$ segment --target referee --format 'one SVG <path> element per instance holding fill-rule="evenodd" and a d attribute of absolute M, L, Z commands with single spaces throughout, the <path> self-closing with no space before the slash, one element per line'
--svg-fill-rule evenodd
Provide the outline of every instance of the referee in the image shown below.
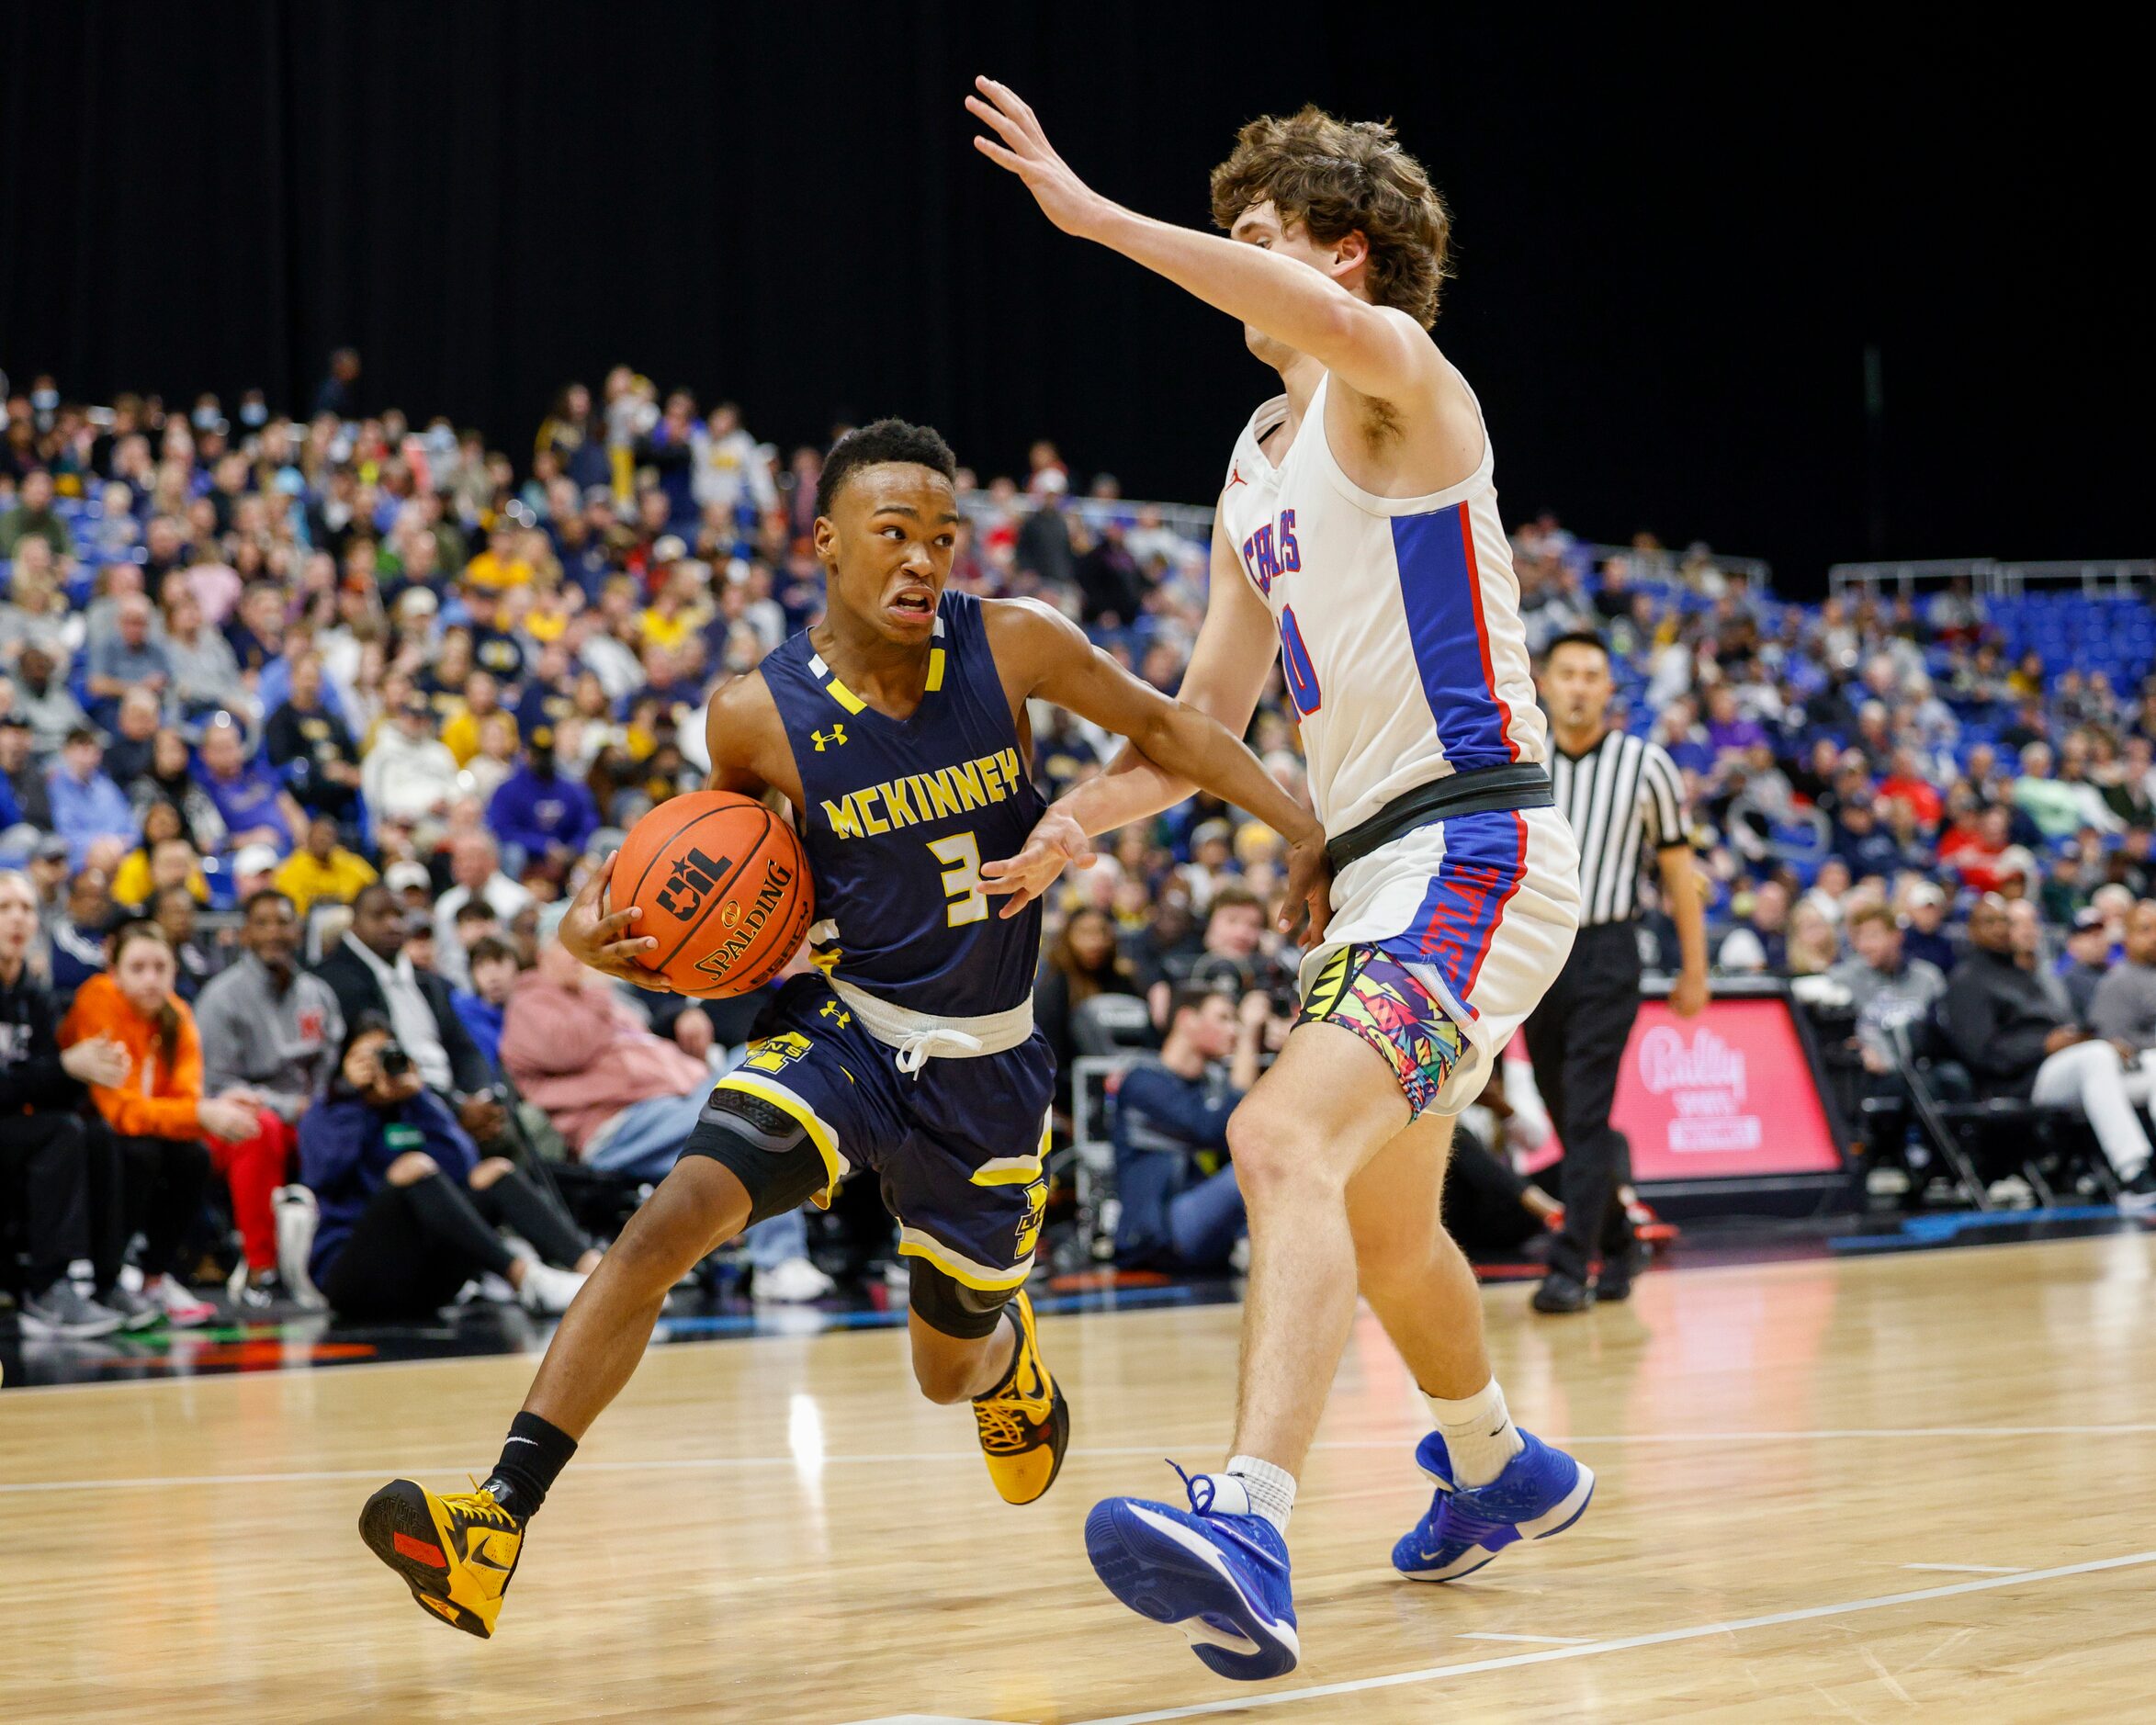
<path fill-rule="evenodd" d="M 1532 1304 L 1539 1313 L 1572 1313 L 1630 1295 L 1634 1235 L 1618 1189 L 1630 1178 L 1630 1145 L 1609 1119 L 1620 1065 L 1638 1010 L 1642 968 L 1638 929 L 1640 870 L 1650 851 L 1657 862 L 1665 907 L 1676 926 L 1683 966 L 1668 1002 L 1681 1018 L 1698 1015 L 1708 998 L 1704 919 L 1684 824 L 1682 781 L 1669 755 L 1657 744 L 1608 728 L 1607 715 L 1613 689 L 1608 651 L 1597 635 L 1579 631 L 1556 637 L 1546 651 L 1540 687 L 1552 725 L 1552 774 L 1555 801 L 1573 829 L 1581 855 L 1582 925 L 1564 968 L 1523 1027 L 1535 1078 L 1564 1151 L 1559 1191 L 1564 1220 Z M 1598 1254 L 1601 1270 L 1590 1291 L 1589 1263 Z"/>

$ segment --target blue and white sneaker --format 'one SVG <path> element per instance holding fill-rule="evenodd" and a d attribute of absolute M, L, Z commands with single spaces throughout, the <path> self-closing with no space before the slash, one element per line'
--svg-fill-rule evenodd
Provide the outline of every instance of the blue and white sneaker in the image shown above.
<path fill-rule="evenodd" d="M 1190 1512 L 1155 1502 L 1127 1498 L 1103 1499 L 1089 1514 L 1086 1527 L 1087 1552 L 1101 1581 L 1117 1598 L 1142 1616 L 1165 1624 L 1180 1625 L 1197 1657 L 1216 1674 L 1231 1679 L 1257 1681 L 1281 1676 L 1295 1668 L 1300 1651 L 1283 1536 L 1261 1516 L 1213 1511 L 1213 1483 L 1206 1476 L 1191 1477 L 1179 1468 L 1190 1497 Z"/>
<path fill-rule="evenodd" d="M 1415 1460 L 1438 1484 L 1429 1512 L 1393 1550 L 1394 1567 L 1414 1580 L 1436 1582 L 1457 1580 L 1486 1565 L 1506 1547 L 1520 1540 L 1544 1539 L 1569 1528 L 1586 1510 L 1596 1483 L 1590 1469 L 1522 1429 L 1525 1447 L 1494 1481 L 1472 1489 L 1456 1485 L 1442 1436 L 1433 1430 L 1418 1446 Z"/>

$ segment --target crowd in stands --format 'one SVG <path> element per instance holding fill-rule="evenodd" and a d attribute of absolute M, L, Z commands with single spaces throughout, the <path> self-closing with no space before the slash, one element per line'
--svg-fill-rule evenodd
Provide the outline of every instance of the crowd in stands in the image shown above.
<path fill-rule="evenodd" d="M 534 1134 L 581 1165 L 643 1178 L 661 1170 L 712 1072 L 738 1054 L 761 1003 L 624 996 L 562 964 L 548 920 L 636 817 L 702 782 L 705 697 L 816 616 L 822 580 L 808 541 L 820 454 L 759 444 L 734 405 L 659 389 L 628 368 L 563 389 L 528 450 L 367 402 L 359 355 L 344 351 L 303 418 L 276 412 L 262 396 L 72 403 L 48 377 L 6 398 L 0 444 L 0 1184 L 29 1267 L 24 1310 L 59 1325 L 195 1320 L 204 1190 L 229 1207 L 242 1246 L 237 1294 L 292 1295 L 277 1227 L 296 1176 L 319 1214 L 310 1269 L 333 1302 L 359 1314 L 416 1309 L 490 1275 L 534 1305 L 559 1306 L 589 1260 L 590 1243 L 515 1154 Z M 2135 1100 L 2156 1026 L 2151 829 L 2156 826 L 2156 628 L 2138 602 L 2073 637 L 1999 616 L 1968 589 L 1792 605 L 1700 549 L 1597 551 L 1545 516 L 1514 541 L 1530 646 L 1586 626 L 1609 642 L 1625 724 L 1663 742 L 1683 771 L 1719 970 L 1800 977 L 1847 994 L 1866 1065 L 1887 1062 L 1890 1023 L 1949 1001 L 1996 1000 L 1982 1081 L 2040 1095 L 2073 1081 L 2124 1176 L 2142 1171 L 2110 1091 Z M 1139 1083 L 1123 1135 L 1134 1166 L 1189 1128 L 1184 1161 L 1122 1244 L 1134 1262 L 1181 1242 L 1211 1262 L 1227 1235 L 1208 1124 L 1292 1020 L 1294 968 L 1267 914 L 1283 884 L 1279 835 L 1202 795 L 1113 838 L 1053 899 L 1038 1014 L 1066 1065 L 1082 1049 L 1089 1002 L 1127 998 L 1168 1076 Z M 1179 516 L 1123 500 L 1107 474 L 1079 486 L 1052 444 L 1038 444 L 1022 479 L 960 479 L 965 519 L 951 580 L 965 592 L 1045 598 L 1143 678 L 1173 691 L 1204 612 L 1207 547 Z M 1034 774 L 1051 795 L 1102 767 L 1114 742 L 1066 714 L 1033 714 Z M 803 1298 L 828 1286 L 804 1257 L 798 1219 L 751 1247 L 760 1284 Z M 1294 727 L 1275 672 L 1248 738 L 1284 786 L 1302 789 Z M 67 1307 L 65 1265 L 90 1262 L 96 1298 Z"/>

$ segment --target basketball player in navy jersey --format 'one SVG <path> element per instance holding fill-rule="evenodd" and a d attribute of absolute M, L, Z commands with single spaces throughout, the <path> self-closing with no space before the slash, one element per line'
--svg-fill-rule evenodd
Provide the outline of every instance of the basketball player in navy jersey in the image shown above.
<path fill-rule="evenodd" d="M 954 456 L 935 432 L 886 420 L 841 438 L 823 468 L 814 534 L 828 591 L 825 617 L 714 694 L 708 722 L 712 789 L 785 797 L 807 849 L 815 891 L 818 969 L 784 986 L 742 1066 L 720 1081 L 675 1167 L 632 1219 L 563 1318 L 490 1479 L 473 1493 L 439 1495 L 398 1480 L 368 1499 L 361 1533 L 427 1610 L 473 1635 L 491 1636 L 529 1522 L 581 1437 L 634 1372 L 670 1288 L 706 1254 L 756 1222 L 829 1197 L 851 1169 L 875 1172 L 911 1265 L 909 1330 L 916 1381 L 931 1402 L 973 1404 L 979 1443 L 998 1493 L 1014 1505 L 1037 1500 L 1054 1482 L 1068 1438 L 1068 1403 L 1043 1360 L 1026 1293 L 1046 1191 L 1040 1154 L 1055 1075 L 1053 1054 L 1031 1020 L 1041 911 L 993 917 L 980 862 L 1019 851 L 1044 807 L 1029 777 L 1028 700 L 1051 701 L 1130 738 L 1150 758 L 1262 819 L 1290 839 L 1289 894 L 1323 929 L 1326 874 L 1318 826 L 1227 730 L 1133 678 L 1057 613 L 1033 601 L 981 601 L 946 590 L 957 524 Z M 577 896 L 560 929 L 564 947 L 593 968 L 649 988 L 635 907 L 607 912 L 602 896 L 612 859 Z"/>
<path fill-rule="evenodd" d="M 1486 427 L 1472 389 L 1432 340 L 1451 219 L 1424 169 L 1382 123 L 1341 121 L 1315 108 L 1250 121 L 1211 179 L 1216 237 L 1143 217 L 1095 193 L 1060 159 L 1033 110 L 1006 85 L 982 78 L 966 106 L 986 129 L 976 147 L 1020 178 L 1056 227 L 1113 249 L 1240 321 L 1252 354 L 1278 372 L 1282 390 L 1250 415 L 1226 468 L 1216 516 L 1208 610 L 1180 697 L 1234 728 L 1246 725 L 1276 656 L 1282 666 L 1335 874 L 1327 933 L 1303 959 L 1303 1011 L 1279 1059 L 1240 1105 L 1227 1131 L 1248 1211 L 1252 1250 L 1234 1438 L 1224 1468 L 1188 1479 L 1188 1506 L 1110 1497 L 1088 1517 L 1088 1552 L 1104 1585 L 1143 1617 L 1182 1627 L 1201 1662 L 1231 1679 L 1274 1678 L 1300 1657 L 1286 1533 L 1300 1473 L 1362 1292 L 1416 1377 L 1433 1416 L 1414 1460 L 1437 1483 L 1428 1512 L 1393 1548 L 1394 1569 L 1419 1581 L 1452 1582 L 1524 1541 L 1563 1533 L 1587 1509 L 1593 1472 L 1515 1425 L 1489 1365 L 1475 1279 L 1441 1226 L 1439 1199 L 1452 1118 L 1480 1093 L 1495 1058 L 1563 968 L 1579 921 L 1578 851 L 1555 802 Z M 1182 799 L 1190 784 L 1144 758 L 1142 744 L 1058 803 L 1025 851 L 988 865 L 992 889 L 1020 903 L 1102 833 Z"/>

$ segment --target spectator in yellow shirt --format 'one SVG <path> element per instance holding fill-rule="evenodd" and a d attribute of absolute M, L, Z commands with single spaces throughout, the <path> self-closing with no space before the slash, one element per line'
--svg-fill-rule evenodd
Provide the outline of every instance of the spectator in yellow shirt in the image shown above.
<path fill-rule="evenodd" d="M 314 901 L 347 903 L 378 877 L 376 869 L 362 857 L 339 844 L 339 829 L 333 818 L 318 814 L 310 817 L 303 845 L 276 871 L 275 885 L 292 900 L 296 913 L 303 921 Z"/>
<path fill-rule="evenodd" d="M 491 530 L 488 548 L 470 560 L 463 571 L 464 581 L 497 591 L 527 584 L 534 579 L 532 566 L 523 556 L 520 525 L 504 512 L 497 516 Z"/>
<path fill-rule="evenodd" d="M 498 714 L 509 719 L 514 732 L 514 720 L 501 705 L 498 682 L 484 671 L 474 670 L 466 680 L 463 705 L 441 727 L 441 741 L 449 749 L 460 768 L 467 766 L 480 750 L 482 727 Z"/>

